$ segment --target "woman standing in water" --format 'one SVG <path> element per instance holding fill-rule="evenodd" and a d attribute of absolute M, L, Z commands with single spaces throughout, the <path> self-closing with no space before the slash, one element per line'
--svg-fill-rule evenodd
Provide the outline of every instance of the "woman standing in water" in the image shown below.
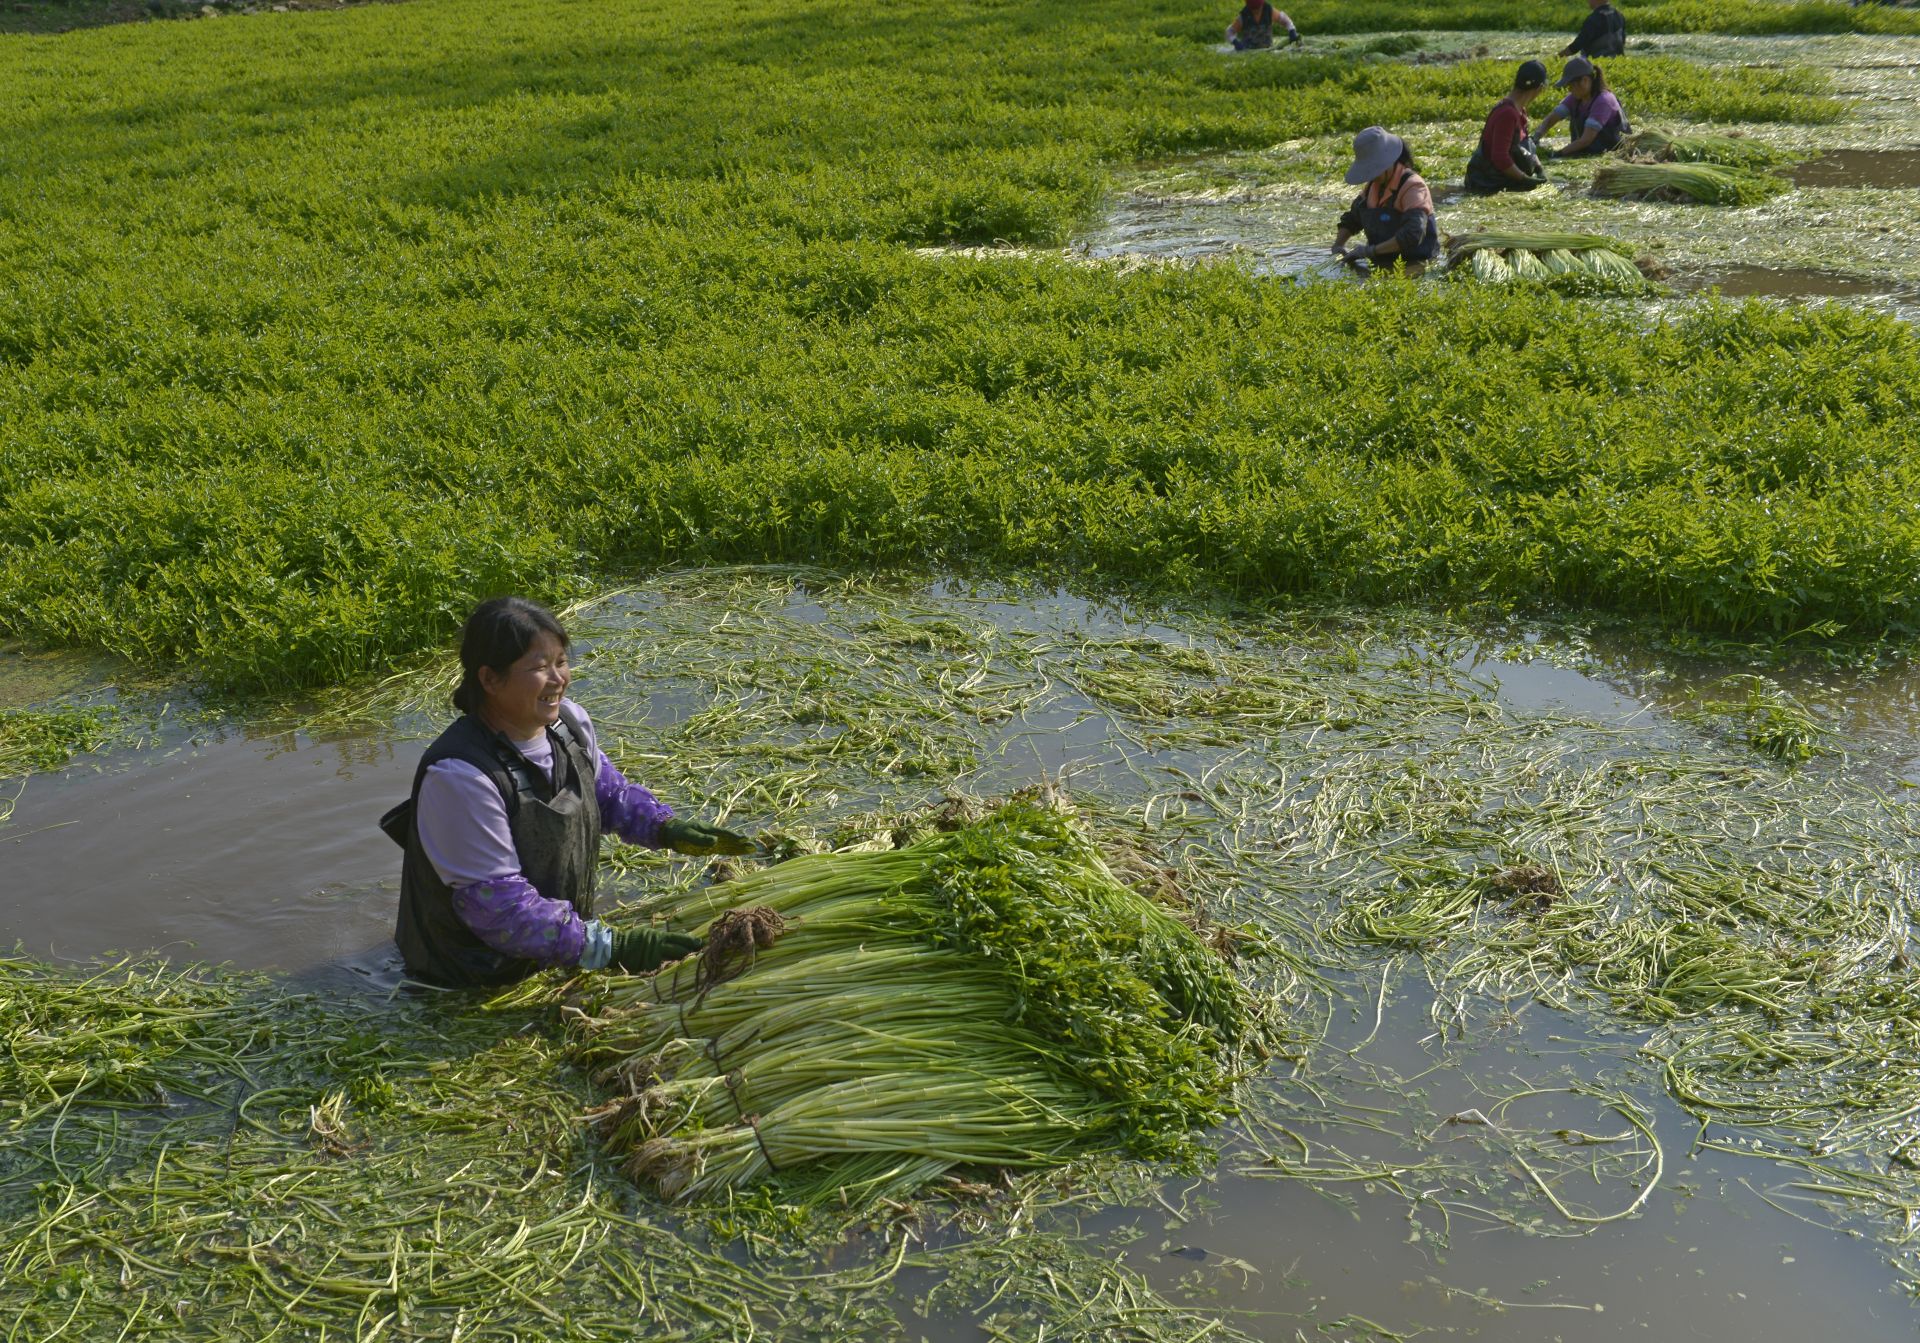
<path fill-rule="evenodd" d="M 679 819 L 644 787 L 628 782 L 599 748 L 588 715 L 564 696 L 571 679 L 567 635 L 550 611 L 525 599 L 506 597 L 483 602 L 466 621 L 460 649 L 463 676 L 452 702 L 463 714 L 427 749 L 417 769 L 411 799 L 382 818 L 382 828 L 405 847 L 396 938 L 411 977 L 443 988 L 507 984 L 550 966 L 646 971 L 699 949 L 700 939 L 644 927 L 613 931 L 593 918 L 600 838 L 608 831 L 631 843 L 696 855 L 750 853 L 751 841 L 711 825 Z"/>

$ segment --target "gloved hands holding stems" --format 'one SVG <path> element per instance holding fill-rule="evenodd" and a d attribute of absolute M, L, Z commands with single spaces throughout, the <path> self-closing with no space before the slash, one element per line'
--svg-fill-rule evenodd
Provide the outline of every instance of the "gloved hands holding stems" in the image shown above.
<path fill-rule="evenodd" d="M 659 836 L 663 844 L 677 853 L 693 856 L 724 855 L 742 855 L 752 853 L 755 847 L 753 841 L 742 835 L 708 823 L 675 817 L 666 821 L 660 828 Z"/>
<path fill-rule="evenodd" d="M 650 928 L 619 929 L 612 934 L 611 956 L 607 968 L 628 973 L 649 972 L 672 960 L 677 960 L 701 950 L 705 945 L 703 939 L 693 935 Z"/>

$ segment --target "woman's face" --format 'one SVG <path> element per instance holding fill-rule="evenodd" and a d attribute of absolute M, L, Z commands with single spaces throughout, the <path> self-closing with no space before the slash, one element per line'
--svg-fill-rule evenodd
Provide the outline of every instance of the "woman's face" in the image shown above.
<path fill-rule="evenodd" d="M 566 646 L 551 633 L 541 631 L 525 653 L 504 671 L 481 667 L 477 676 L 486 698 L 484 717 L 515 740 L 530 739 L 559 720 L 559 703 L 570 682 L 571 675 Z"/>
<path fill-rule="evenodd" d="M 1576 100 L 1584 102 L 1590 99 L 1592 92 L 1592 81 L 1590 76 L 1582 76 L 1575 79 L 1569 86 L 1569 91 Z"/>

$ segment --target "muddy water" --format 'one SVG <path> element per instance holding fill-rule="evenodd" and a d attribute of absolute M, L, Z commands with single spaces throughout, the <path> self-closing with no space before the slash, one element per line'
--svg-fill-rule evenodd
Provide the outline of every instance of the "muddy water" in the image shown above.
<path fill-rule="evenodd" d="M 1805 1224 L 1768 1203 L 1793 1197 L 1780 1168 L 1690 1149 L 1695 1123 L 1658 1093 L 1642 1095 L 1668 1167 L 1640 1214 L 1579 1238 L 1522 1234 L 1473 1213 L 1478 1187 L 1526 1192 L 1508 1137 L 1520 1131 L 1617 1132 L 1621 1120 L 1569 1086 L 1602 1081 L 1634 1058 L 1637 1038 L 1589 1035 L 1577 1021 L 1533 1005 L 1457 1023 L 1437 1037 L 1432 994 L 1417 973 L 1394 979 L 1376 1019 L 1366 985 L 1336 1015 L 1331 1046 L 1318 1049 L 1314 1084 L 1363 1124 L 1342 1125 L 1318 1116 L 1279 1115 L 1320 1160 L 1331 1150 L 1403 1171 L 1417 1204 L 1375 1182 L 1317 1186 L 1272 1177 L 1263 1152 L 1294 1152 L 1283 1142 L 1231 1137 L 1218 1172 L 1164 1184 L 1160 1201 L 1106 1209 L 1078 1223 L 1092 1242 L 1180 1300 L 1204 1299 L 1256 1338 L 1368 1337 L 1360 1318 L 1400 1331 L 1435 1330 L 1486 1340 L 1661 1338 L 1798 1340 L 1824 1333 L 1855 1340 L 1911 1339 L 1916 1321 L 1873 1243 Z M 398 854 L 372 823 L 408 785 L 426 723 L 403 731 L 320 738 L 301 732 L 205 734 L 30 781 L 1 837 L 7 871 L 0 936 L 40 955 L 85 956 L 127 947 L 384 985 L 395 981 L 388 943 Z M 1666 710 L 1723 669 L 1677 666 L 1627 642 L 1594 642 L 1577 670 L 1524 654 L 1525 641 L 1504 637 L 1458 648 L 1454 666 L 1496 686 L 1502 706 L 1656 729 Z M 1074 689 L 1062 687 L 992 742 L 973 786 L 999 792 L 1066 771 L 1079 791 L 1123 795 L 1140 787 L 1138 744 L 1117 740 L 1099 706 Z M 1834 676 L 1781 678 L 1886 757 L 1868 766 L 1896 775 L 1914 765 L 1900 750 L 1920 725 L 1920 681 L 1905 673 Z M 951 599 L 936 591 L 920 609 L 1022 635 L 1092 634 L 1185 644 L 1184 630 L 1057 596 L 1032 603 Z M 689 691 L 623 703 L 619 668 L 596 663 L 591 637 L 581 639 L 581 699 L 607 722 L 678 724 L 705 703 Z M 907 1334 L 957 1342 L 982 1337 L 968 1317 L 923 1319 L 902 1299 Z M 1643 1178 L 1614 1171 L 1587 1192 L 1596 1208 L 1625 1209 Z M 796 628 L 848 619 L 797 593 L 780 614 Z M 1501 1110 L 1499 1100 L 1524 1086 L 1554 1092 Z M 1267 1099 L 1283 1103 L 1296 1085 L 1280 1068 Z M 1500 1129 L 1469 1120 L 1497 1114 Z"/>
<path fill-rule="evenodd" d="M 1085 1229 L 1127 1242 L 1110 1250 L 1168 1294 L 1201 1284 L 1257 1339 L 1315 1338 L 1335 1320 L 1354 1320 L 1333 1338 L 1371 1338 L 1356 1321 L 1501 1343 L 1603 1343 L 1624 1338 L 1724 1340 L 1731 1343 L 1794 1343 L 1826 1336 L 1879 1343 L 1913 1338 L 1913 1309 L 1888 1291 L 1885 1270 L 1849 1236 L 1791 1221 L 1761 1199 L 1771 1180 L 1711 1151 L 1692 1158 L 1685 1148 L 1693 1121 L 1665 1102 L 1653 1106 L 1654 1128 L 1669 1145 L 1664 1180 L 1638 1216 L 1576 1239 L 1520 1236 L 1439 1206 L 1454 1193 L 1440 1178 L 1421 1182 L 1434 1201 L 1416 1208 L 1372 1185 L 1353 1184 L 1349 1208 L 1306 1186 L 1241 1173 L 1205 1183 L 1171 1181 L 1161 1196 L 1187 1216 L 1172 1216 L 1165 1207 L 1115 1209 L 1082 1222 Z M 1408 1093 L 1424 1094 L 1433 1108 L 1427 1120 L 1363 1148 L 1338 1133 L 1303 1132 L 1307 1141 L 1340 1140 L 1345 1151 L 1406 1168 L 1437 1152 L 1463 1150 L 1519 1179 L 1497 1129 L 1477 1123 L 1523 1077 L 1536 1086 L 1579 1046 L 1627 1051 L 1619 1041 L 1570 1040 L 1544 1017 L 1484 1030 L 1479 1042 L 1445 1056 L 1414 1043 L 1432 1032 L 1424 1001 L 1411 996 L 1388 1011 L 1377 1041 L 1359 1052 L 1371 1075 L 1343 1097 L 1386 1113 L 1401 1108 Z M 1613 1132 L 1620 1121 L 1590 1100 L 1562 1093 L 1499 1112 L 1499 1124 Z M 1638 1192 L 1635 1181 L 1623 1180 L 1593 1191 L 1623 1210 Z M 1356 1044 L 1374 1028 L 1372 1019 L 1347 1024 L 1345 1036 Z M 942 1342 L 977 1338 L 957 1320 Z"/>
<path fill-rule="evenodd" d="M 1731 211 L 1597 199 L 1587 191 L 1592 165 L 1555 166 L 1555 190 L 1524 197 L 1468 198 L 1458 192 L 1459 151 L 1478 127 L 1443 123 L 1404 127 L 1434 183 L 1443 233 L 1554 231 L 1608 233 L 1672 271 L 1680 299 L 1716 287 L 1726 296 L 1818 305 L 1836 302 L 1920 321 L 1920 155 L 1912 126 L 1920 98 L 1920 38 L 1658 37 L 1636 41 L 1636 47 L 1720 66 L 1806 66 L 1825 70 L 1851 107 L 1844 122 L 1816 127 L 1774 126 L 1740 128 L 1804 161 L 1791 173 L 1797 189 L 1756 208 Z M 1343 136 L 1288 141 L 1266 151 L 1143 166 L 1139 186 L 1118 196 L 1070 251 L 1103 260 L 1238 264 L 1260 274 L 1304 279 L 1353 279 L 1325 256 L 1335 220 L 1352 196 L 1338 181 L 1347 156 Z M 1490 42 L 1499 54 L 1533 54 L 1545 40 L 1524 35 L 1448 34 L 1445 43 Z M 1650 315 L 1666 305 L 1656 298 L 1640 305 Z"/>
<path fill-rule="evenodd" d="M 297 971 L 331 963 L 380 965 L 390 939 L 399 851 L 373 827 L 378 815 L 408 790 L 417 748 L 371 738 L 324 743 L 297 733 L 262 738 L 233 731 L 210 740 L 179 742 L 150 755 L 28 780 L 0 837 L 8 896 L 0 916 L 0 942 L 18 940 L 34 955 L 80 958 L 116 951 L 162 950 L 177 958 Z"/>
<path fill-rule="evenodd" d="M 1903 148 L 1870 150 L 1854 149 L 1831 150 L 1798 165 L 1790 173 L 1796 186 L 1809 187 L 1904 189 L 1920 189 L 1920 149 Z"/>

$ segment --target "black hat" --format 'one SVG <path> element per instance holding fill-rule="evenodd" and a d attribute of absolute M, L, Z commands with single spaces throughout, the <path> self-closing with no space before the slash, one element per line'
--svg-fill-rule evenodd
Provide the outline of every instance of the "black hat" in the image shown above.
<path fill-rule="evenodd" d="M 1536 59 L 1530 59 L 1523 63 L 1516 74 L 1515 87 L 1525 89 L 1541 87 L 1547 83 L 1549 72 L 1544 63 Z"/>

